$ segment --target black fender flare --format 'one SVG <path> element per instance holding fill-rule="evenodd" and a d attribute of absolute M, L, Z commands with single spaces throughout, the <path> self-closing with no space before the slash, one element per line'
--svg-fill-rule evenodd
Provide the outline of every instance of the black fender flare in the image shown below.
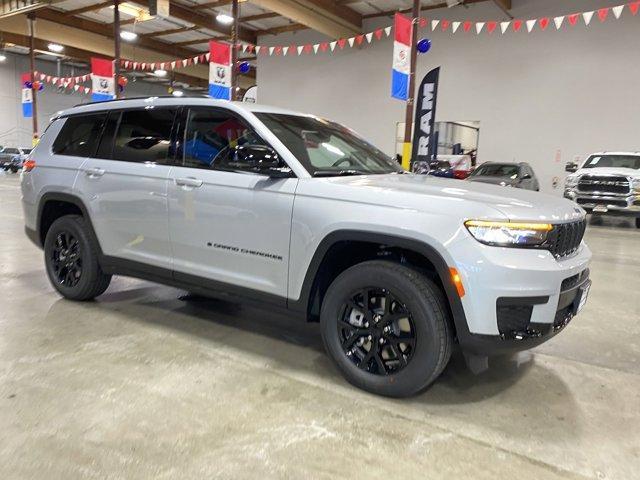
<path fill-rule="evenodd" d="M 411 238 L 374 232 L 354 230 L 338 230 L 330 233 L 320 242 L 307 269 L 301 291 L 300 298 L 296 300 L 288 300 L 288 309 L 306 315 L 315 278 L 326 254 L 332 246 L 338 242 L 347 241 L 357 241 L 381 244 L 391 248 L 395 247 L 409 250 L 421 255 L 434 265 L 436 272 L 443 286 L 452 314 L 458 338 L 469 334 L 468 326 L 463 306 L 460 298 L 450 276 L 449 267 L 444 259 L 436 249 L 427 243 Z"/>

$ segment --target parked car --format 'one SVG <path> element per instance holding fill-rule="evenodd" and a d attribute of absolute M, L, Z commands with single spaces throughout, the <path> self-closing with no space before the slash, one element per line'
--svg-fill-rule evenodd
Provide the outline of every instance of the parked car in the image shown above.
<path fill-rule="evenodd" d="M 324 119 L 257 104 L 225 102 L 202 98 L 156 98 L 89 103 L 58 114 L 25 164 L 20 181 L 27 236 L 43 249 L 46 272 L 54 288 L 67 299 L 88 300 L 105 293 L 114 274 L 138 277 L 186 289 L 197 294 L 247 301 L 319 323 L 326 351 L 348 381 L 376 394 L 400 397 L 415 394 L 434 382 L 447 364 L 456 343 L 474 369 L 486 366 L 486 356 L 531 348 L 558 334 L 584 306 L 590 288 L 589 269 L 591 252 L 582 240 L 586 223 L 584 210 L 568 200 L 515 189 L 498 190 L 489 185 L 407 174 L 393 160 L 346 127 Z M 200 140 L 214 148 L 193 148 Z M 232 120 L 237 128 L 218 128 Z"/>
<path fill-rule="evenodd" d="M 468 176 L 467 181 L 487 183 L 504 186 L 530 190 L 539 191 L 539 183 L 532 168 L 529 164 L 523 162 L 519 163 L 509 163 L 487 162 L 481 165 Z"/>
<path fill-rule="evenodd" d="M 573 162 L 567 164 L 566 170 L 572 174 L 567 177 L 565 184 L 564 197 L 576 202 L 589 213 L 609 215 L 621 215 L 635 217 L 635 225 L 640 229 L 640 152 L 602 152 L 590 155 L 580 167 Z"/>
<path fill-rule="evenodd" d="M 453 169 L 451 165 L 448 161 L 443 161 L 437 160 L 430 163 L 430 168 L 428 174 L 433 176 L 445 178 L 455 178 Z"/>
<path fill-rule="evenodd" d="M 4 147 L 0 152 L 0 166 L 6 171 L 10 171 L 15 173 L 21 169 L 24 161 L 31 151 L 31 149 L 19 148 L 14 148 Z"/>

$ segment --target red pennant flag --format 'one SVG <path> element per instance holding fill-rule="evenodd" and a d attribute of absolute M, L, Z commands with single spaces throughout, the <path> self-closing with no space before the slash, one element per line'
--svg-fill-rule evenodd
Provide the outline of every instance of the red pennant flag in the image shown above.
<path fill-rule="evenodd" d="M 289 46 L 288 55 L 295 55 L 297 46 L 295 44 L 292 44 Z"/>
<path fill-rule="evenodd" d="M 446 31 L 448 28 L 450 24 L 450 21 L 448 20 L 441 20 L 441 27 L 442 31 Z"/>
<path fill-rule="evenodd" d="M 638 12 L 640 8 L 640 1 L 637 2 L 633 3 L 632 3 L 628 5 L 629 8 L 633 15 L 635 16 Z"/>
<path fill-rule="evenodd" d="M 323 42 L 321 43 L 320 44 L 320 49 L 322 52 L 326 52 L 329 46 L 328 42 Z"/>
<path fill-rule="evenodd" d="M 497 26 L 497 22 L 495 21 L 490 21 L 488 22 L 487 23 L 487 29 L 489 33 L 493 33 L 495 30 Z"/>
<path fill-rule="evenodd" d="M 375 37 L 379 40 L 381 39 L 383 32 L 383 30 L 381 29 L 376 29 L 374 33 Z"/>
<path fill-rule="evenodd" d="M 575 13 L 567 16 L 569 23 L 573 26 L 575 26 L 577 23 L 579 16 L 579 14 Z"/>
<path fill-rule="evenodd" d="M 523 23 L 523 21 L 518 19 L 513 21 L 513 28 L 515 32 L 519 32 L 521 30 Z"/>
<path fill-rule="evenodd" d="M 419 22 L 419 26 L 423 28 L 427 26 L 428 22 L 426 18 L 422 17 L 420 17 Z"/>
<path fill-rule="evenodd" d="M 539 20 L 540 27 L 544 32 L 548 26 L 550 22 L 549 18 L 548 17 L 544 17 Z"/>
<path fill-rule="evenodd" d="M 364 39 L 364 35 L 361 34 L 356 36 L 356 43 L 357 45 L 361 45 L 362 44 Z"/>
<path fill-rule="evenodd" d="M 607 17 L 609 12 L 609 8 L 602 8 L 598 10 L 598 16 L 601 22 L 603 22 L 605 21 Z"/>
<path fill-rule="evenodd" d="M 337 42 L 341 50 L 342 49 L 345 47 L 346 43 L 346 39 L 342 38 L 337 41 Z"/>
<path fill-rule="evenodd" d="M 276 46 L 274 51 L 276 55 L 280 55 L 282 52 L 282 47 L 280 46 Z"/>
<path fill-rule="evenodd" d="M 312 49 L 312 45 L 310 44 L 305 44 L 303 48 L 303 52 L 308 54 L 311 53 Z"/>
<path fill-rule="evenodd" d="M 470 21 L 465 21 L 463 24 L 463 29 L 465 32 L 469 32 L 472 26 L 472 22 Z"/>

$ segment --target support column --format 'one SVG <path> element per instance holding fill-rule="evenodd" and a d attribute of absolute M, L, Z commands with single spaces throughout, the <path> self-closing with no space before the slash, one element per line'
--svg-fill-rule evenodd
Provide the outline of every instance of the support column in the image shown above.
<path fill-rule="evenodd" d="M 231 31 L 232 35 L 232 48 L 231 61 L 232 89 L 231 100 L 238 100 L 238 70 L 237 66 L 238 56 L 238 51 L 237 47 L 238 43 L 239 23 L 239 11 L 238 0 L 233 0 L 232 5 L 232 9 L 233 23 Z"/>
<path fill-rule="evenodd" d="M 414 111 L 415 81 L 415 75 L 417 55 L 417 33 L 420 14 L 420 0 L 414 0 L 412 11 L 412 24 L 410 58 L 410 68 L 408 84 L 408 96 L 406 105 L 405 122 L 405 130 L 402 154 L 402 167 L 406 170 L 410 170 L 411 166 L 412 127 Z"/>
<path fill-rule="evenodd" d="M 114 38 L 114 78 L 115 98 L 121 98 L 118 81 L 120 74 L 120 58 L 121 54 L 120 41 L 121 43 L 120 34 L 120 21 L 119 4 L 119 0 L 113 0 L 114 10 L 113 28 Z"/>
<path fill-rule="evenodd" d="M 31 12 L 28 16 L 29 28 L 29 46 L 30 68 L 30 79 L 32 86 L 32 123 L 33 133 L 32 142 L 34 147 L 39 138 L 37 111 L 37 89 L 33 88 L 33 82 L 36 80 L 35 75 L 35 50 L 34 46 L 35 26 L 35 14 Z"/>

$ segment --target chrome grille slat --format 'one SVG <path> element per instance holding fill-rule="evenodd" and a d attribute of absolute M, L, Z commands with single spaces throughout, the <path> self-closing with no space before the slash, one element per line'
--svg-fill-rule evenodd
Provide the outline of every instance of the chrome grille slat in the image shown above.
<path fill-rule="evenodd" d="M 578 182 L 578 191 L 588 193 L 613 194 L 629 194 L 631 191 L 631 183 L 627 177 L 616 175 L 587 175 L 589 174 L 581 176 Z"/>

